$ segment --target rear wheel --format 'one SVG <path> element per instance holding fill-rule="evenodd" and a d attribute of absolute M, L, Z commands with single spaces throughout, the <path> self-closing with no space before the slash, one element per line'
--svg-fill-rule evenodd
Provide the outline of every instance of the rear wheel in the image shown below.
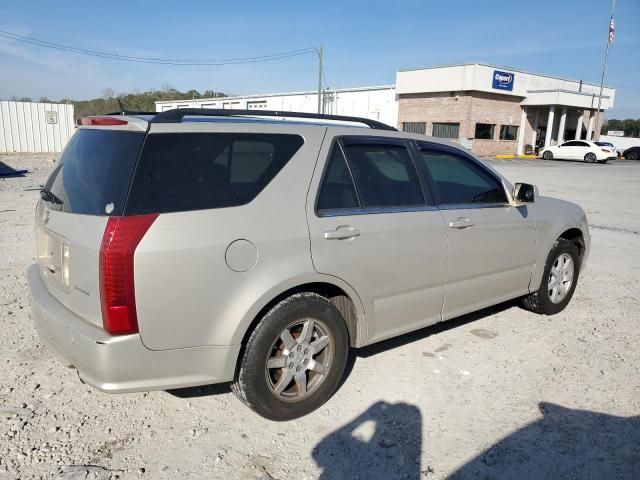
<path fill-rule="evenodd" d="M 246 404 L 263 417 L 278 421 L 290 420 L 307 414 L 318 408 L 330 398 L 340 382 L 346 363 L 348 351 L 348 333 L 343 317 L 333 304 L 323 297 L 313 293 L 300 293 L 281 301 L 261 319 L 248 340 L 232 390 Z"/>
<path fill-rule="evenodd" d="M 525 309 L 542 314 L 552 315 L 560 312 L 567 306 L 571 299 L 575 290 L 579 274 L 580 255 L 577 247 L 573 242 L 560 238 L 555 243 L 548 256 L 542 281 L 539 290 L 523 298 L 521 303 Z"/>
<path fill-rule="evenodd" d="M 597 158 L 595 154 L 591 152 L 589 153 L 587 153 L 584 158 L 585 162 L 590 163 L 595 163 L 597 160 Z"/>
<path fill-rule="evenodd" d="M 553 158 L 553 154 L 552 152 L 547 150 L 548 151 L 543 152 L 543 158 L 546 160 L 552 160 Z"/>
<path fill-rule="evenodd" d="M 633 151 L 627 154 L 625 158 L 631 160 L 638 160 L 640 157 L 640 153 Z"/>

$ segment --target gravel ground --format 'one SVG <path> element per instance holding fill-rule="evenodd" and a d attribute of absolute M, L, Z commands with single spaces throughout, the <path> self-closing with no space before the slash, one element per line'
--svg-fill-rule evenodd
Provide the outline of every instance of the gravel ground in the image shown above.
<path fill-rule="evenodd" d="M 178 391 L 115 395 L 104 394 L 80 383 L 74 370 L 64 369 L 39 342 L 32 326 L 25 269 L 34 260 L 33 209 L 39 193 L 23 190 L 41 184 L 53 166 L 51 155 L 0 155 L 0 162 L 30 171 L 25 177 L 0 179 L 0 458 L 0 479 L 15 478 L 101 479 L 118 478 L 333 479 L 506 478 L 640 478 L 640 336 L 638 303 L 640 290 L 640 164 L 620 160 L 612 165 L 586 165 L 568 162 L 493 161 L 511 180 L 536 183 L 542 193 L 575 201 L 584 206 L 592 225 L 592 249 L 587 270 L 583 272 L 572 303 L 562 314 L 543 318 L 507 304 L 363 349 L 355 355 L 341 389 L 325 406 L 305 418 L 285 423 L 272 423 L 254 415 L 230 394 L 226 385 Z"/>

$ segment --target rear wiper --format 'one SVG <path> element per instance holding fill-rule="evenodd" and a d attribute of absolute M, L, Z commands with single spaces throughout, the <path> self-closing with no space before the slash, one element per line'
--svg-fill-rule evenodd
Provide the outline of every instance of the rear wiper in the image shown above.
<path fill-rule="evenodd" d="M 48 201 L 55 204 L 62 205 L 63 201 L 57 196 L 52 192 L 45 187 L 43 186 L 40 190 L 40 195 L 43 200 Z"/>

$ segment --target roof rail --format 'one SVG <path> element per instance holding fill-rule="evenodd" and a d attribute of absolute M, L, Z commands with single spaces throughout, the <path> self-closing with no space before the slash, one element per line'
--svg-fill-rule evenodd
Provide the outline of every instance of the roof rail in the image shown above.
<path fill-rule="evenodd" d="M 103 114 L 101 115 L 106 116 L 114 116 L 131 115 L 129 116 L 136 115 L 153 115 L 153 116 L 157 115 L 157 112 L 132 111 L 130 110 L 124 110 L 122 111 Z"/>
<path fill-rule="evenodd" d="M 281 117 L 311 119 L 342 121 L 366 124 L 369 128 L 380 130 L 397 131 L 397 129 L 378 121 L 360 117 L 347 116 L 299 112 L 260 110 L 220 109 L 196 108 L 177 108 L 157 113 L 150 121 L 150 123 L 173 123 L 180 122 L 186 116 L 204 116 L 227 117 Z"/>

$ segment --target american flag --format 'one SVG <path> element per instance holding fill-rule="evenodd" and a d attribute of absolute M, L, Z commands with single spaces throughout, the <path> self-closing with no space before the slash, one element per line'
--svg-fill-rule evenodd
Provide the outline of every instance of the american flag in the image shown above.
<path fill-rule="evenodd" d="M 608 41 L 609 45 L 613 43 L 615 36 L 615 28 L 613 15 L 610 20 L 608 37 Z"/>

